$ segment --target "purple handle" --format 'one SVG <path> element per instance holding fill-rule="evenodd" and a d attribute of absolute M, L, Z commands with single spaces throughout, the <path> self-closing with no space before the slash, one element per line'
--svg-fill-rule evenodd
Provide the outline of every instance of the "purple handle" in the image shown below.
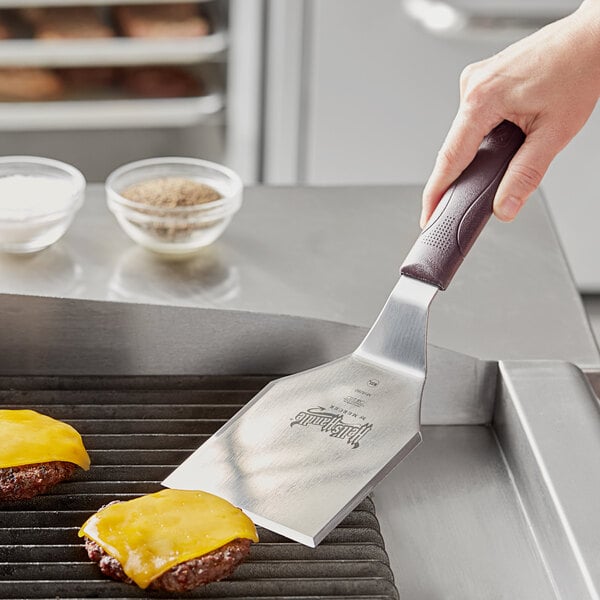
<path fill-rule="evenodd" d="M 437 286 L 442 290 L 446 289 L 463 260 L 492 214 L 494 197 L 510 161 L 524 141 L 525 136 L 519 127 L 508 121 L 503 121 L 485 137 L 474 159 L 445 193 L 435 210 L 428 225 L 421 233 L 408 255 L 401 268 L 401 273 Z"/>

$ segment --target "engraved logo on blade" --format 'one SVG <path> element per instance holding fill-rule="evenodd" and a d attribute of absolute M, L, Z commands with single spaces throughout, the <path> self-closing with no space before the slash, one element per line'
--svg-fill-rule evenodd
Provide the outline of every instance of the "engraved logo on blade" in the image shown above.
<path fill-rule="evenodd" d="M 291 428 L 295 425 L 319 427 L 321 431 L 327 433 L 332 437 L 344 440 L 355 449 L 359 447 L 359 442 L 368 432 L 372 430 L 372 424 L 366 423 L 359 425 L 354 425 L 344 422 L 342 417 L 339 414 L 327 412 L 323 407 L 316 407 L 298 413 L 290 425 Z"/>

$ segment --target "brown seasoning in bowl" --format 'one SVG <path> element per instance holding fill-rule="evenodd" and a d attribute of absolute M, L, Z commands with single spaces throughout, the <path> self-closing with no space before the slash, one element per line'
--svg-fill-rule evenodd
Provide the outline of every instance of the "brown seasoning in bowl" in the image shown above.
<path fill-rule="evenodd" d="M 218 200 L 222 198 L 221 194 L 209 185 L 181 177 L 165 177 L 140 182 L 129 186 L 120 192 L 121 196 L 130 201 L 146 205 L 148 210 L 138 209 L 140 213 L 152 215 L 158 214 L 153 210 L 173 209 L 197 206 Z M 147 223 L 138 225 L 150 231 L 156 236 L 162 238 L 166 241 L 184 241 L 192 231 L 212 226 L 214 221 L 201 224 L 188 222 L 185 215 L 181 213 L 168 218 L 168 224 L 161 222 Z"/>
<path fill-rule="evenodd" d="M 122 196 L 130 201 L 137 202 L 160 208 L 173 208 L 196 205 L 214 201 L 223 197 L 213 188 L 203 183 L 180 177 L 167 177 L 140 182 L 129 186 L 121 192 Z"/>

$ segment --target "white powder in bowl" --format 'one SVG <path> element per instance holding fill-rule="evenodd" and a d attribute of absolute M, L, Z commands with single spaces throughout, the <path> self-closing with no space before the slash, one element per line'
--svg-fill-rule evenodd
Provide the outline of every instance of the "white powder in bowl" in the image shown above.
<path fill-rule="evenodd" d="M 72 197 L 75 190 L 73 183 L 65 180 L 48 177 L 38 176 L 12 175 L 10 176 L 0 177 L 0 219 L 21 220 L 41 216 L 68 209 L 72 202 Z"/>

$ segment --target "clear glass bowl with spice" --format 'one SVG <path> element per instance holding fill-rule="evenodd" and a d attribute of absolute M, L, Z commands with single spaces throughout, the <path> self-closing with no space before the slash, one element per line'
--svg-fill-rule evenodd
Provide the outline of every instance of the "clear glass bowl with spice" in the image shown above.
<path fill-rule="evenodd" d="M 214 242 L 223 232 L 241 206 L 243 185 L 238 175 L 230 169 L 216 163 L 194 158 L 166 157 L 138 161 L 122 166 L 109 175 L 106 182 L 107 205 L 125 232 L 135 241 L 144 247 L 159 253 L 172 254 L 185 254 L 192 253 Z"/>
<path fill-rule="evenodd" d="M 0 252 L 16 254 L 25 254 L 43 250 L 57 241 L 64 235 L 83 202 L 86 182 L 81 172 L 69 164 L 43 157 L 27 156 L 0 156 Z"/>

